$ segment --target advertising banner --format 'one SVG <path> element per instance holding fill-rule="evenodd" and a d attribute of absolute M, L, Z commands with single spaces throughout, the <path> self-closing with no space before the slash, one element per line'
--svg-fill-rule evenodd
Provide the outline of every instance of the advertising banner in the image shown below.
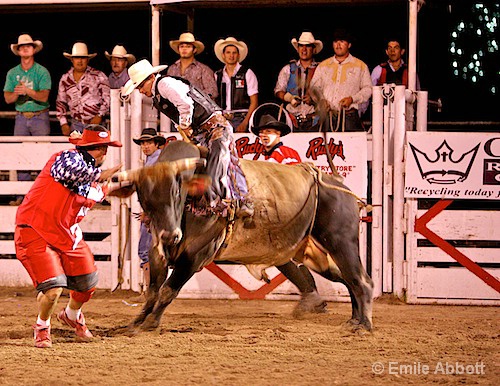
<path fill-rule="evenodd" d="M 333 162 L 339 173 L 344 179 L 344 184 L 348 187 L 359 197 L 363 199 L 367 199 L 367 135 L 363 132 L 358 133 L 327 133 L 328 148 L 332 156 Z M 312 163 L 325 173 L 332 174 L 327 158 L 324 138 L 322 133 L 293 133 L 281 138 L 283 144 L 296 150 L 300 155 L 302 162 L 308 162 Z M 260 142 L 258 137 L 251 133 L 234 133 L 236 149 L 240 158 L 263 161 L 265 148 Z M 181 138 L 178 133 L 163 133 L 168 141 Z"/>
<path fill-rule="evenodd" d="M 443 132 L 408 132 L 405 161 L 405 198 L 470 199 L 500 200 L 500 133 L 465 133 Z"/>

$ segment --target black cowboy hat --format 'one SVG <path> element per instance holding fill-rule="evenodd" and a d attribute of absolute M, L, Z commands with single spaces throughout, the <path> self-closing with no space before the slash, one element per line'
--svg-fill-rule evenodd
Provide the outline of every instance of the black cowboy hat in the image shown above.
<path fill-rule="evenodd" d="M 290 113 L 281 105 L 274 103 L 265 103 L 261 105 L 252 113 L 249 124 L 251 132 L 258 136 L 261 129 L 266 128 L 272 128 L 280 131 L 282 136 L 289 134 L 294 126 L 293 119 Z"/>
<path fill-rule="evenodd" d="M 146 128 L 144 129 L 143 129 L 140 137 L 132 140 L 137 144 L 140 145 L 142 141 L 149 140 L 153 140 L 157 141 L 160 145 L 164 145 L 166 142 L 166 138 L 161 135 L 160 136 L 154 128 Z"/>
<path fill-rule="evenodd" d="M 251 129 L 254 134 L 258 136 L 261 129 L 274 129 L 280 131 L 280 136 L 284 136 L 290 133 L 291 131 L 290 127 L 285 123 L 281 122 L 277 120 L 272 115 L 266 114 L 261 117 L 259 121 L 259 125 Z"/>

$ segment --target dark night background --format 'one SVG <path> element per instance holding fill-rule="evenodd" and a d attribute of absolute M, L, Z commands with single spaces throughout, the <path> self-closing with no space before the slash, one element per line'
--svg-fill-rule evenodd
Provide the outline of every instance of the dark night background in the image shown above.
<path fill-rule="evenodd" d="M 347 27 L 357 39 L 350 50 L 352 54 L 366 62 L 370 70 L 386 59 L 385 50 L 387 38 L 397 36 L 406 43 L 408 36 L 408 1 L 378 5 L 334 5 L 280 8 L 200 9 L 195 12 L 194 33 L 196 38 L 204 43 L 207 49 L 196 58 L 215 70 L 222 66 L 214 55 L 213 46 L 218 39 L 233 36 L 246 42 L 249 48 L 249 55 L 243 63 L 253 69 L 259 80 L 259 103 L 274 101 L 273 90 L 280 68 L 297 55 L 289 41 L 305 30 L 311 30 L 316 38 L 323 41 L 324 49 L 315 59 L 322 60 L 333 55 L 332 32 L 336 27 Z M 26 33 L 43 42 L 45 48 L 35 56 L 35 60 L 48 68 L 52 75 L 51 110 L 55 110 L 55 101 L 59 79 L 70 67 L 71 62 L 62 56 L 63 52 L 70 52 L 74 41 L 85 41 L 91 54 L 95 52 L 99 55 L 90 61 L 90 65 L 108 74 L 111 70 L 103 51 L 111 52 L 115 44 L 122 44 L 139 59 L 146 58 L 151 60 L 151 12 L 149 4 L 131 10 L 102 10 L 90 7 L 88 11 L 44 10 L 32 6 L 32 12 L 0 8 L 0 22 L 2 29 L 0 36 L 0 77 L 3 91 L 6 71 L 19 63 L 19 58 L 10 52 L 10 44 L 16 43 L 19 34 Z M 449 48 L 451 32 L 460 20 L 470 20 L 465 24 L 473 31 L 472 1 L 428 1 L 418 14 L 418 36 L 417 69 L 422 89 L 429 91 L 429 100 L 443 99 L 443 110 L 439 113 L 431 108 L 428 121 L 500 121 L 500 53 L 498 49 L 483 59 L 486 78 L 482 83 L 474 84 L 460 80 L 452 74 Z M 169 40 L 177 39 L 187 28 L 186 17 L 177 13 L 163 12 L 161 19 L 161 64 L 170 64 L 178 58 L 168 45 Z M 0 135 L 12 135 L 13 120 L 1 119 Z M 478 40 L 472 33 L 471 38 L 462 42 L 465 50 L 477 48 Z M 0 102 L 0 111 L 13 111 L 13 105 L 6 105 L 3 96 Z M 496 96 L 492 95 L 487 89 L 496 84 Z M 498 10 L 499 1 L 485 2 Z M 497 18 L 496 39 L 500 45 L 499 27 Z M 58 125 L 54 122 L 53 134 L 58 134 Z"/>

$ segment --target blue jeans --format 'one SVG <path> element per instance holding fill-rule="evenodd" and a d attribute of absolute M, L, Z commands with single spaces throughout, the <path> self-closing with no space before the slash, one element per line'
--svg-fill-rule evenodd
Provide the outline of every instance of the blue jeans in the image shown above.
<path fill-rule="evenodd" d="M 143 268 L 144 264 L 149 262 L 149 251 L 152 241 L 152 236 L 145 225 L 141 222 L 140 229 L 140 237 L 138 247 L 138 255 L 141 260 L 140 267 Z"/>
<path fill-rule="evenodd" d="M 21 114 L 16 115 L 15 121 L 14 132 L 14 136 L 46 136 L 50 135 L 50 129 L 49 112 L 47 111 L 38 115 L 28 118 Z M 18 181 L 31 181 L 31 174 L 28 172 L 18 172 Z"/>

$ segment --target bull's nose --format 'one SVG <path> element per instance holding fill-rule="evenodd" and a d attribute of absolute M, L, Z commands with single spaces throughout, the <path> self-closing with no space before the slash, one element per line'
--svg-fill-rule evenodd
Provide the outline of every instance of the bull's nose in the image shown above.
<path fill-rule="evenodd" d="M 178 228 L 175 229 L 175 230 L 171 232 L 163 231 L 161 235 L 162 242 L 168 245 L 175 245 L 179 243 L 181 241 L 182 237 L 182 231 Z"/>

